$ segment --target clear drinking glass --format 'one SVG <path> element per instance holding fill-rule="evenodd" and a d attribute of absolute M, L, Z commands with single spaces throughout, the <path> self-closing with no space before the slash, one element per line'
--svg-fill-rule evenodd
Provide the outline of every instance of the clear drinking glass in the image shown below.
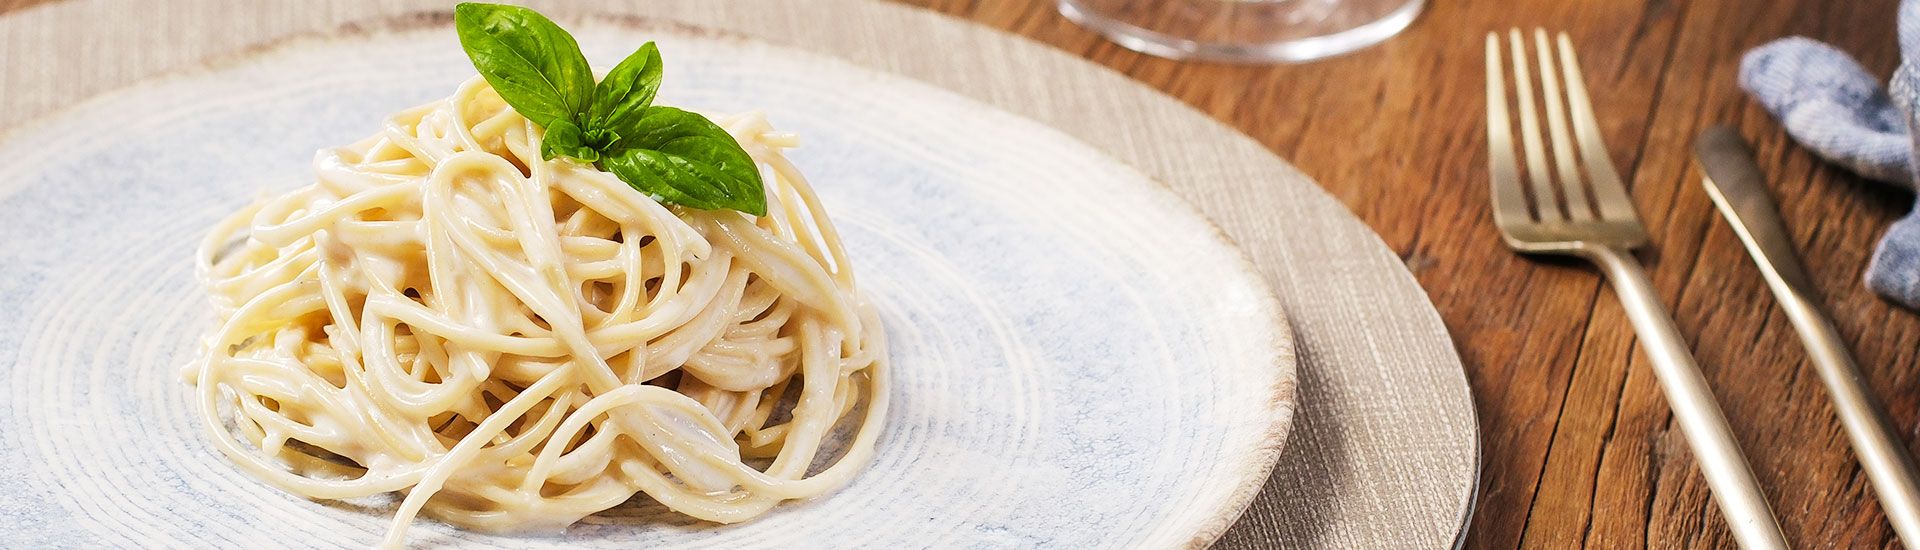
<path fill-rule="evenodd" d="M 1420 12 L 1425 0 L 1059 0 L 1058 9 L 1068 18 L 1130 49 L 1167 58 L 1241 62 L 1300 62 L 1345 53 L 1380 42 L 1406 28 Z"/>

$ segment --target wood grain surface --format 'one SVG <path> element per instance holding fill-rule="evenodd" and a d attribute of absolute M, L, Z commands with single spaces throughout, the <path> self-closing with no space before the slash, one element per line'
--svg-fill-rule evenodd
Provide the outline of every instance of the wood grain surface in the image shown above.
<path fill-rule="evenodd" d="M 1734 235 L 1712 209 L 1689 155 L 1691 139 L 1708 124 L 1733 123 L 1754 143 L 1783 213 L 1840 328 L 1909 442 L 1920 422 L 1920 316 L 1881 300 L 1861 287 L 1860 276 L 1881 229 L 1907 210 L 1912 197 L 1826 166 L 1786 138 L 1778 124 L 1739 91 L 1734 77 L 1743 51 L 1777 37 L 1803 35 L 1837 44 L 1882 76 L 1896 65 L 1892 0 L 1440 0 L 1403 35 L 1379 47 L 1331 60 L 1300 66 L 1240 66 L 1173 62 L 1126 51 L 1060 18 L 1050 3 L 1009 0 L 906 0 L 921 6 L 1026 36 L 1094 60 L 1150 84 L 1246 132 L 1312 176 L 1374 228 L 1400 254 L 1434 300 L 1456 341 L 1477 399 L 1485 454 L 1482 493 L 1468 540 L 1469 547 L 1729 547 L 1733 545 L 1616 300 L 1597 273 L 1581 264 L 1520 259 L 1499 243 L 1488 208 L 1481 49 L 1484 32 L 1516 26 L 1566 30 L 1580 51 L 1606 138 L 1655 241 L 1644 258 L 1725 408 L 1790 541 L 1806 547 L 1883 547 L 1896 545 L 1806 356 Z M 43 0 L 0 0 L 1 13 Z"/>
<path fill-rule="evenodd" d="M 1869 69 L 1885 76 L 1897 62 L 1893 28 L 1894 1 L 1744 0 L 1475 0 L 1434 2 L 1407 33 L 1376 49 L 1302 66 L 1254 67 L 1173 62 L 1125 51 L 1062 19 L 1042 2 L 915 0 L 917 4 L 1030 37 L 1088 57 L 1172 94 L 1255 137 L 1308 173 L 1368 222 L 1406 261 L 1431 296 L 1457 341 L 1478 401 L 1485 455 L 1482 495 L 1469 538 L 1470 547 L 1729 547 L 1731 540 L 1610 288 L 1585 265 L 1518 258 L 1501 244 L 1491 222 L 1487 196 L 1482 41 L 1487 30 L 1536 26 L 1570 32 L 1581 54 L 1609 144 L 1655 240 L 1646 255 L 1656 285 L 1691 341 L 1792 542 L 1807 547 L 1888 546 L 1893 540 L 1801 346 L 1729 227 L 1714 213 L 1689 154 L 1691 139 L 1709 123 L 1736 124 L 1755 145 L 1791 228 L 1844 334 L 1910 442 L 1920 413 L 1920 382 L 1915 370 L 1920 317 L 1876 298 L 1858 282 L 1881 228 L 1906 211 L 1911 198 L 1824 165 L 1786 139 L 1778 124 L 1740 92 L 1734 79 L 1742 52 L 1776 37 L 1805 34 L 1855 52 Z"/>

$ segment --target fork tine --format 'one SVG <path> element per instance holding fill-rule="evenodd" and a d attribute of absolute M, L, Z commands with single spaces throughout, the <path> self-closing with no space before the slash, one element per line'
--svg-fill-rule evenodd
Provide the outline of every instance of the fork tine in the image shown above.
<path fill-rule="evenodd" d="M 1492 198 L 1496 225 L 1504 228 L 1531 221 L 1515 158 L 1499 44 L 1498 34 L 1490 31 L 1486 37 L 1486 59 L 1489 160 Z"/>
<path fill-rule="evenodd" d="M 1526 157 L 1526 166 L 1533 193 L 1537 214 L 1541 221 L 1565 219 L 1555 199 L 1556 195 L 1547 171 L 1547 163 L 1541 139 L 1539 124 L 1535 113 L 1532 77 L 1526 61 L 1525 44 L 1517 27 L 1509 30 L 1509 42 L 1514 72 L 1521 127 L 1521 139 Z"/>
<path fill-rule="evenodd" d="M 1567 34 L 1562 32 L 1557 35 L 1558 52 L 1566 84 L 1569 107 L 1581 154 L 1601 218 L 1605 220 L 1638 222 L 1636 211 L 1612 163 L 1606 146 L 1603 140 L 1573 47 Z"/>
<path fill-rule="evenodd" d="M 1562 192 L 1570 220 L 1592 219 L 1592 211 L 1588 205 L 1587 195 L 1580 176 L 1579 161 L 1575 156 L 1573 140 L 1568 132 L 1559 82 L 1561 77 L 1555 69 L 1554 56 L 1543 29 L 1536 28 L 1534 32 L 1535 56 L 1538 62 L 1550 142 Z"/>

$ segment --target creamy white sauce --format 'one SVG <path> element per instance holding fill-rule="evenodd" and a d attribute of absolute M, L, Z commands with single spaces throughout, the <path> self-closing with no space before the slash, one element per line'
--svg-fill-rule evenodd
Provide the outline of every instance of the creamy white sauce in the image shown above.
<path fill-rule="evenodd" d="M 803 177 L 780 153 L 797 142 L 752 114 L 718 120 L 765 169 L 769 216 L 669 208 L 591 166 L 539 159 L 540 130 L 510 109 L 476 76 L 451 97 L 399 113 L 377 135 L 315 156 L 316 183 L 248 207 L 221 222 L 201 246 L 198 267 L 221 321 L 185 375 L 196 386 L 206 430 L 233 463 L 263 480 L 309 498 L 341 499 L 395 491 L 407 492 L 384 544 L 403 544 L 406 527 L 418 513 L 484 531 L 553 530 L 643 493 L 680 513 L 720 523 L 751 519 L 783 500 L 817 496 L 846 483 L 869 459 L 887 406 L 884 338 L 875 315 L 859 295 L 837 236 Z M 808 471 L 827 433 L 844 419 L 859 425 L 840 460 L 818 472 Z M 800 397 L 791 411 L 774 411 L 789 392 Z M 765 471 L 746 462 L 771 458 Z M 860 418 L 843 419 L 862 404 Z"/>

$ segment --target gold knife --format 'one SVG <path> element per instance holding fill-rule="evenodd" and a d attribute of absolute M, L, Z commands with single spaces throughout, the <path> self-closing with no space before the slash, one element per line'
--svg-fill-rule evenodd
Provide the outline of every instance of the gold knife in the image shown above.
<path fill-rule="evenodd" d="M 1835 410 L 1891 524 L 1908 549 L 1920 543 L 1920 479 L 1912 459 L 1864 379 L 1835 327 L 1817 304 L 1814 288 L 1766 188 L 1752 152 L 1736 130 L 1718 125 L 1703 132 L 1696 141 L 1696 154 L 1705 175 L 1703 182 L 1708 194 L 1741 239 L 1797 331 L 1834 403 Z"/>

